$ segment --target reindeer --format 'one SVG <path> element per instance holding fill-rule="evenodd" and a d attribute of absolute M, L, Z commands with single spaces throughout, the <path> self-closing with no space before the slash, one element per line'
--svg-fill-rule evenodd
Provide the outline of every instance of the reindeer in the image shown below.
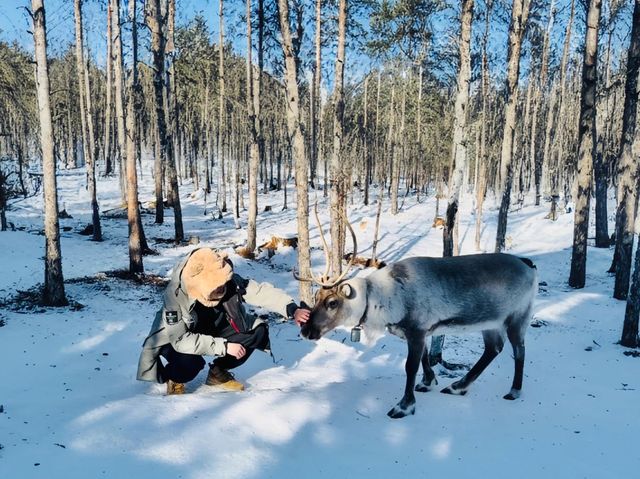
<path fill-rule="evenodd" d="M 316 340 L 340 325 L 352 329 L 352 340 L 362 330 L 367 337 L 374 337 L 387 331 L 406 340 L 408 344 L 408 354 L 405 365 L 406 383 L 403 397 L 387 414 L 392 418 L 399 418 L 415 413 L 415 391 L 424 392 L 432 390 L 437 383 L 434 372 L 429 365 L 426 338 L 431 335 L 454 334 L 481 331 L 484 339 L 484 353 L 463 378 L 442 389 L 443 394 L 465 395 L 471 385 L 501 351 L 507 337 L 513 348 L 515 372 L 511 388 L 503 399 L 512 400 L 518 399 L 522 387 L 525 350 L 524 339 L 526 330 L 532 316 L 533 303 L 538 284 L 536 267 L 531 260 L 507 254 L 481 254 L 443 258 L 425 257 L 412 257 L 401 260 L 374 271 L 365 278 L 345 279 L 357 253 L 356 236 L 348 220 L 343 216 L 352 236 L 354 250 L 347 268 L 337 277 L 330 278 L 328 249 L 317 214 L 316 204 L 316 218 L 324 248 L 327 265 L 322 276 L 301 277 L 294 271 L 294 276 L 301 281 L 312 281 L 322 287 L 315 294 L 315 304 L 308 321 L 302 326 L 301 333 L 307 339 Z M 416 385 L 416 377 L 421 363 L 423 371 L 422 381 Z"/>

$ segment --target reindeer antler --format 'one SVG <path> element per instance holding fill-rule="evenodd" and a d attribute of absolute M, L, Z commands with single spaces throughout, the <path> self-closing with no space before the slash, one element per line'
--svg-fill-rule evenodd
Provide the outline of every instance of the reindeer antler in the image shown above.
<path fill-rule="evenodd" d="M 357 241 L 355 233 L 351 225 L 342 210 L 339 210 L 339 215 L 345 222 L 352 236 L 354 250 L 347 266 L 340 275 L 335 278 L 329 278 L 330 262 L 329 248 L 319 219 L 317 208 L 317 200 L 314 206 L 314 214 L 319 230 L 325 256 L 326 267 L 322 276 L 318 278 L 311 272 L 311 278 L 301 277 L 294 269 L 293 275 L 296 280 L 303 281 L 313 282 L 323 287 L 328 288 L 333 287 L 342 281 L 352 267 L 357 255 Z"/>

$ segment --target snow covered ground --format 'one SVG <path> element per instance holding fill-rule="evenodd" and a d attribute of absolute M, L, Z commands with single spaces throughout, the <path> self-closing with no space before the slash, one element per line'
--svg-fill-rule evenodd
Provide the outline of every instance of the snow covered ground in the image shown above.
<path fill-rule="evenodd" d="M 73 279 L 95 276 L 101 272 L 128 268 L 125 219 L 103 219 L 104 243 L 95 243 L 76 233 L 91 220 L 82 170 L 60 172 L 60 203 L 74 218 L 61 220 L 63 261 L 68 297 L 85 308 L 38 309 L 25 314 L 0 308 L 0 476 L 4 478 L 199 478 L 390 477 L 597 478 L 636 477 L 640 468 L 640 359 L 623 355 L 619 341 L 625 304 L 610 298 L 613 281 L 606 273 L 612 251 L 589 248 L 587 288 L 577 291 L 567 288 L 573 215 L 564 213 L 556 223 L 544 219 L 549 206 L 527 206 L 509 215 L 509 252 L 532 257 L 546 286 L 536 299 L 535 326 L 528 330 L 524 390 L 519 401 L 502 400 L 512 381 L 513 363 L 508 345 L 463 398 L 433 392 L 417 395 L 416 415 L 393 421 L 385 413 L 403 396 L 406 344 L 388 335 L 372 346 L 350 343 L 344 330 L 335 331 L 316 343 L 302 340 L 294 323 L 280 323 L 270 326 L 274 360 L 258 351 L 236 374 L 249 388 L 241 393 L 221 393 L 203 385 L 205 371 L 188 386 L 189 395 L 165 397 L 163 386 L 135 381 L 138 354 L 160 300 L 161 289 L 102 276 L 93 281 Z M 291 275 L 296 250 L 279 251 L 274 258 L 250 262 L 234 255 L 232 245 L 244 243 L 245 232 L 233 229 L 233 219 L 213 220 L 209 207 L 204 215 L 204 198 L 187 183 L 181 189 L 186 234 L 199 236 L 203 244 L 228 249 L 240 274 L 276 284 L 296 297 L 298 285 Z M 8 219 L 26 230 L 0 233 L 0 300 L 42 282 L 44 238 L 37 234 L 42 225 L 40 199 L 14 202 Z M 410 195 L 398 216 L 390 216 L 386 202 L 380 229 L 379 256 L 387 262 L 414 255 L 441 255 L 441 230 L 430 229 L 436 201 L 431 197 L 420 204 Z M 148 214 L 143 219 L 149 242 L 161 254 L 144 258 L 146 272 L 167 276 L 175 262 L 194 246 L 177 247 L 153 241 L 173 237 L 172 213 L 167 209 L 167 222 L 159 227 Z M 273 234 L 295 234 L 295 204 L 290 190 L 289 210 L 281 211 L 282 193 L 259 195 L 260 209 L 272 204 L 273 212 L 259 213 L 258 240 Z M 363 255 L 370 255 L 376 206 L 364 207 L 358 197 L 349 212 Z M 444 355 L 448 361 L 471 365 L 482 353 L 480 335 L 447 338 Z M 463 254 L 473 252 L 474 220 L 470 202 L 463 205 L 460 233 Z M 102 180 L 97 184 L 102 212 L 120 205 L 116 179 Z M 493 250 L 497 212 L 490 198 L 482 240 L 485 251 Z M 149 164 L 145 164 L 141 193 L 142 204 L 153 199 Z M 318 232 L 312 229 L 312 261 L 319 270 L 323 261 Z M 455 380 L 442 369 L 437 379 L 442 388 Z M 328 227 L 326 203 L 319 192 L 321 218 Z"/>

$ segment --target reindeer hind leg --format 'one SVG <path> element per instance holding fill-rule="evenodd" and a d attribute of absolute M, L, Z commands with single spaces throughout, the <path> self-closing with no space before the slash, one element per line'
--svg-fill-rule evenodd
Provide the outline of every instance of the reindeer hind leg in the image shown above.
<path fill-rule="evenodd" d="M 504 345 L 504 335 L 503 331 L 497 330 L 484 330 L 483 335 L 485 349 L 481 357 L 466 375 L 461 379 L 453 383 L 448 387 L 444 388 L 441 392 L 446 394 L 465 395 L 470 386 L 484 370 L 502 350 Z"/>
<path fill-rule="evenodd" d="M 516 321 L 510 324 L 507 328 L 507 335 L 513 349 L 515 368 L 514 376 L 512 386 L 510 392 L 506 394 L 503 398 L 509 400 L 516 400 L 520 395 L 523 379 L 523 374 L 525 354 L 525 348 L 524 339 L 526 328 L 530 316 L 529 312 L 523 316 L 523 321 Z"/>
<path fill-rule="evenodd" d="M 415 391 L 422 392 L 427 392 L 432 390 L 434 386 L 438 384 L 435 374 L 430 364 L 427 343 L 425 340 L 425 348 L 421 360 L 423 371 L 423 377 L 422 381 L 415 386 Z"/>

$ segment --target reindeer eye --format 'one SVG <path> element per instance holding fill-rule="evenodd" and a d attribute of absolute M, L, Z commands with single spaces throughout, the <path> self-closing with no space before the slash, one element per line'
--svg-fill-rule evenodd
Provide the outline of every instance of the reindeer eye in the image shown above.
<path fill-rule="evenodd" d="M 333 309 L 337 308 L 338 304 L 338 302 L 336 299 L 332 299 L 328 301 L 327 306 L 329 309 Z"/>

